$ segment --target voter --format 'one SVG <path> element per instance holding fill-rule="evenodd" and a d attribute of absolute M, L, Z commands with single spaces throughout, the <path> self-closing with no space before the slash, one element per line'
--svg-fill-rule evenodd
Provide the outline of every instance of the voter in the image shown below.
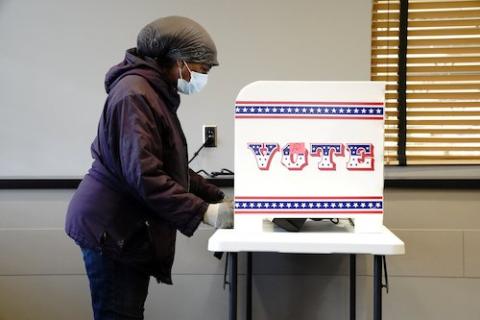
<path fill-rule="evenodd" d="M 216 47 L 206 30 L 193 20 L 182 17 L 165 17 L 152 22 L 143 28 L 138 35 L 136 48 L 127 50 L 123 61 L 110 69 L 105 78 L 105 86 L 108 96 L 99 122 L 97 135 L 91 147 L 93 163 L 70 202 L 66 219 L 66 232 L 81 248 L 90 285 L 94 319 L 143 319 L 144 304 L 147 294 L 150 276 L 154 276 L 158 282 L 172 284 L 171 272 L 174 256 L 177 230 L 190 237 L 202 221 L 218 228 L 230 228 L 233 223 L 233 206 L 231 201 L 224 200 L 224 193 L 188 168 L 187 144 L 177 113 L 180 103 L 179 93 L 192 94 L 200 91 L 206 85 L 210 69 L 218 64 Z"/>

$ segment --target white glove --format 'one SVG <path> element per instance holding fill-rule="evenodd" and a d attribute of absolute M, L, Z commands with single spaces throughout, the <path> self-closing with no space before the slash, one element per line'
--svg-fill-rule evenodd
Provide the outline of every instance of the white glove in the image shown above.
<path fill-rule="evenodd" d="M 233 227 L 233 200 L 224 200 L 223 202 L 214 204 L 209 204 L 208 208 L 204 215 L 203 222 L 214 227 L 218 229 L 227 229 Z"/>

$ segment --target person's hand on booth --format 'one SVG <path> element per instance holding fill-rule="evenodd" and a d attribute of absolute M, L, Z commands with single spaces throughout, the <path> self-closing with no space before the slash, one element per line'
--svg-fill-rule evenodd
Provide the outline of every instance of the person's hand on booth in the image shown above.
<path fill-rule="evenodd" d="M 207 209 L 204 215 L 203 222 L 207 224 L 212 226 L 217 229 L 227 229 L 233 227 L 233 200 L 229 199 L 225 199 L 220 203 L 210 204 Z"/>

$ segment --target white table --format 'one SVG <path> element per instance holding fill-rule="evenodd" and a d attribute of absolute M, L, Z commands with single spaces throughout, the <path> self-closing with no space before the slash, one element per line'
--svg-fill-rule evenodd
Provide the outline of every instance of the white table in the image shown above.
<path fill-rule="evenodd" d="M 309 254 L 350 254 L 350 319 L 355 319 L 356 261 L 356 254 L 374 255 L 374 320 L 380 320 L 382 316 L 382 268 L 385 255 L 400 255 L 405 253 L 404 243 L 389 230 L 385 226 L 379 233 L 355 233 L 352 227 L 348 221 L 341 221 L 337 226 L 327 221 L 317 222 L 310 221 L 306 223 L 301 232 L 287 232 L 268 221 L 264 221 L 263 232 L 246 232 L 233 229 L 227 230 L 217 230 L 209 240 L 208 250 L 215 252 L 228 252 L 230 265 L 230 297 L 229 320 L 236 320 L 237 306 L 237 253 L 242 252 L 247 252 L 247 319 L 252 320 L 251 298 L 252 280 L 252 252 L 304 253 Z"/>

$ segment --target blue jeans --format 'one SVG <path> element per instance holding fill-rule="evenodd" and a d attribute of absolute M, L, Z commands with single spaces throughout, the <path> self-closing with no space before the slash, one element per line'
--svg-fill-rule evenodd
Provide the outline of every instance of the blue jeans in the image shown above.
<path fill-rule="evenodd" d="M 81 248 L 90 286 L 93 311 L 95 320 L 112 320 L 135 319 L 143 319 L 144 305 L 147 296 L 150 277 L 148 274 L 123 263 L 112 259 L 104 255 L 99 251 L 85 248 Z"/>

